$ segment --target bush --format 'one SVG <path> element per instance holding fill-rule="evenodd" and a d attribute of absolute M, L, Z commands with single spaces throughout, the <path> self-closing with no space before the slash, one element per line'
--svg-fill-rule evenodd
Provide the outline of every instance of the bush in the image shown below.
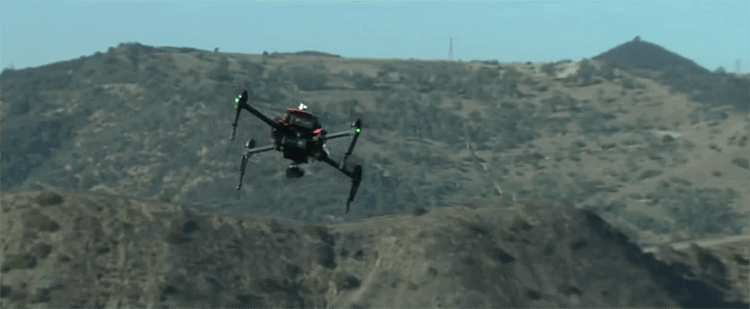
<path fill-rule="evenodd" d="M 486 67 L 482 67 L 474 72 L 471 80 L 479 84 L 492 84 L 499 76 L 499 72 L 497 69 L 493 69 Z"/>
<path fill-rule="evenodd" d="M 614 79 L 615 77 L 614 70 L 615 72 L 615 67 L 611 64 L 609 62 L 605 62 L 601 67 L 600 71 L 600 75 L 605 79 L 610 81 Z"/>
<path fill-rule="evenodd" d="M 580 80 L 581 86 L 587 86 L 593 84 L 593 77 L 596 72 L 596 68 L 586 59 L 585 59 L 580 62 L 580 66 L 577 72 L 577 76 Z"/>
<path fill-rule="evenodd" d="M 589 110 L 576 114 L 575 118 L 580 126 L 586 133 L 595 134 L 603 134 L 607 135 L 616 133 L 620 131 L 620 129 L 610 121 L 615 117 L 610 113 L 603 113 L 597 110 Z"/>
<path fill-rule="evenodd" d="M 716 234 L 720 233 L 739 234 L 747 225 L 747 215 L 739 215 L 731 209 L 730 204 L 741 195 L 731 189 L 692 189 L 674 185 L 669 188 L 664 188 L 652 193 L 653 198 L 662 206 L 664 211 L 674 219 L 678 228 L 700 235 Z"/>
<path fill-rule="evenodd" d="M 163 72 L 156 66 L 152 65 L 148 65 L 145 69 L 140 83 L 150 88 L 157 88 L 160 86 L 164 85 L 165 80 L 168 78 L 168 74 Z"/>
<path fill-rule="evenodd" d="M 30 100 L 26 97 L 20 99 L 12 100 L 14 99 L 9 100 L 7 96 L 3 99 L 10 104 L 11 114 L 14 115 L 19 115 L 17 116 L 23 115 L 29 112 L 31 108 Z"/>
<path fill-rule="evenodd" d="M 638 227 L 639 230 L 650 230 L 659 233 L 668 233 L 671 229 L 665 225 L 663 221 L 658 220 L 653 217 L 640 212 L 635 212 L 631 211 L 622 213 L 622 219 L 627 222 Z"/>
<path fill-rule="evenodd" d="M 569 185 L 567 189 L 569 197 L 577 202 L 581 202 L 586 199 L 603 190 L 604 182 L 597 180 L 587 180 L 582 177 L 578 176 L 573 179 L 573 183 Z M 613 210 L 619 211 L 620 208 L 614 209 L 620 206 L 614 205 Z M 612 202 L 615 203 L 620 203 L 618 202 Z"/>
<path fill-rule="evenodd" d="M 560 185 L 561 180 L 547 173 L 541 173 L 533 176 L 531 183 L 532 191 L 530 197 L 539 202 L 548 203 L 554 203 L 560 200 L 560 198 L 567 195 L 568 191 Z"/>
<path fill-rule="evenodd" d="M 242 73 L 252 80 L 261 79 L 265 68 L 261 65 L 244 59 L 239 61 L 239 63 L 243 71 Z"/>
<path fill-rule="evenodd" d="M 645 170 L 638 176 L 638 180 L 640 181 L 644 181 L 643 180 L 655 177 L 660 176 L 663 172 L 659 170 Z"/>
<path fill-rule="evenodd" d="M 228 60 L 225 56 L 221 56 L 219 60 L 214 68 L 207 73 L 207 77 L 220 82 L 229 82 L 233 80 L 232 76 L 229 72 L 229 67 Z"/>
<path fill-rule="evenodd" d="M 621 80 L 621 85 L 624 89 L 628 89 L 631 90 L 636 88 L 634 80 L 632 77 L 623 77 Z"/>
<path fill-rule="evenodd" d="M 543 65 L 542 65 L 541 69 L 543 73 L 544 73 L 548 76 L 552 77 L 556 77 L 556 74 L 557 72 L 555 63 L 547 63 Z"/>
<path fill-rule="evenodd" d="M 578 112 L 582 110 L 578 107 L 580 103 L 575 99 L 567 94 L 563 94 L 556 92 L 549 98 L 541 100 L 542 105 L 541 112 L 546 114 L 563 111 Z"/>
<path fill-rule="evenodd" d="M 600 200 L 594 205 L 593 209 L 597 214 L 604 215 L 610 215 L 614 217 L 619 216 L 622 212 L 622 210 L 626 209 L 626 205 L 620 201 L 613 201 L 606 204 Z"/>
<path fill-rule="evenodd" d="M 750 169 L 750 160 L 746 158 L 742 158 L 739 157 L 732 159 L 731 163 L 740 167 L 744 169 Z"/>
<path fill-rule="evenodd" d="M 382 65 L 380 69 L 377 73 L 377 75 L 379 78 L 383 78 L 384 77 L 390 73 L 395 72 L 397 71 L 397 67 L 391 63 L 386 63 Z"/>
<path fill-rule="evenodd" d="M 325 90 L 328 78 L 328 73 L 325 67 L 320 64 L 310 66 L 302 66 L 292 67 L 286 70 L 287 76 L 297 85 L 300 90 L 308 91 Z"/>
<path fill-rule="evenodd" d="M 367 90 L 371 90 L 373 89 L 376 82 L 376 79 L 368 75 L 366 75 L 361 72 L 355 72 L 351 77 L 354 81 L 355 85 L 358 89 Z"/>

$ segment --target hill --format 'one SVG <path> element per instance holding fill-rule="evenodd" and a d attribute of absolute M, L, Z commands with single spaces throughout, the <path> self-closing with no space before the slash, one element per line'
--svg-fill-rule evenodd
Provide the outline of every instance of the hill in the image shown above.
<path fill-rule="evenodd" d="M 619 45 L 596 56 L 592 59 L 602 60 L 617 66 L 663 71 L 671 69 L 684 69 L 691 74 L 695 74 L 704 75 L 712 72 L 700 66 L 693 61 L 668 50 L 656 44 L 641 40 L 639 36 L 633 40 Z"/>
<path fill-rule="evenodd" d="M 591 206 L 640 243 L 663 238 L 678 240 L 720 234 L 733 235 L 747 231 L 747 222 L 734 214 L 745 210 L 748 118 L 719 106 L 693 101 L 688 94 L 675 93 L 655 80 L 625 72 L 607 72 L 602 62 L 592 61 L 543 64 L 461 63 L 433 61 L 358 60 L 314 55 L 231 55 L 187 49 L 165 51 L 140 44 L 124 44 L 105 53 L 36 68 L 1 73 L 3 122 L 2 177 L 4 191 L 50 188 L 102 191 L 139 197 L 212 206 L 227 212 L 262 213 L 315 222 L 340 221 L 408 211 L 414 203 L 429 209 L 464 203 L 511 205 L 513 201 L 530 200 L 553 207 L 563 200 Z M 241 120 L 236 144 L 227 141 L 233 114 L 232 98 L 245 88 L 253 92 L 252 102 L 271 116 L 304 101 L 331 132 L 346 128 L 351 119 L 363 118 L 365 127 L 354 158 L 365 166 L 365 175 L 354 212 L 344 218 L 341 214 L 348 187 L 346 179 L 323 164 L 310 164 L 305 179 L 284 179 L 285 161 L 269 153 L 252 158 L 243 191 L 235 191 L 243 139 L 256 138 L 261 146 L 269 128 L 247 115 Z M 342 156 L 346 142 L 329 144 L 333 157 Z"/>
<path fill-rule="evenodd" d="M 731 281 L 733 274 L 748 273 L 747 264 L 741 265 L 703 249 L 701 259 L 711 262 L 695 266 L 678 262 L 665 264 L 644 253 L 594 213 L 569 207 L 539 211 L 530 206 L 511 209 L 451 207 L 416 216 L 396 215 L 347 223 L 319 225 L 270 217 L 225 215 L 211 208 L 143 200 L 103 194 L 48 191 L 6 194 L 2 198 L 3 275 L 1 304 L 5 307 L 299 307 L 340 307 L 355 308 L 378 307 L 699 307 L 747 307 L 747 302 L 725 300 L 736 296 L 743 281 Z M 704 282 L 706 275 L 716 280 Z"/>
<path fill-rule="evenodd" d="M 740 93 L 735 91 L 747 78 L 711 73 L 709 79 L 677 72 L 616 68 L 605 60 L 563 61 L 552 63 L 519 63 L 349 59 L 319 52 L 261 55 L 220 53 L 186 48 L 159 48 L 135 44 L 123 44 L 106 52 L 26 70 L 5 70 L 0 75 L 3 146 L 1 150 L 3 196 L 36 190 L 75 191 L 133 197 L 166 204 L 205 205 L 227 216 L 262 215 L 317 224 L 341 224 L 408 212 L 413 208 L 437 211 L 463 205 L 510 209 L 525 202 L 547 211 L 570 205 L 592 211 L 642 249 L 709 239 L 730 240 L 750 233 L 747 217 L 750 116 L 736 108 Z M 246 88 L 252 92 L 251 103 L 270 116 L 304 101 L 331 132 L 343 129 L 355 118 L 363 118 L 364 126 L 353 160 L 365 166 L 362 186 L 349 214 L 342 214 L 349 187 L 347 179 L 324 164 L 310 163 L 303 179 L 285 179 L 286 162 L 277 154 L 261 154 L 250 159 L 242 192 L 235 191 L 243 141 L 252 138 L 265 146 L 269 128 L 247 114 L 241 118 L 235 143 L 228 140 L 234 113 L 233 98 Z M 346 141 L 327 145 L 335 159 L 344 154 Z M 714 80 L 735 84 L 731 87 L 702 82 Z"/>
<path fill-rule="evenodd" d="M 598 55 L 592 58 L 606 62 L 608 66 L 630 69 L 634 73 L 654 79 L 665 85 L 669 86 L 672 91 L 687 93 L 693 100 L 717 106 L 732 105 L 738 112 L 745 112 L 750 110 L 750 78 L 727 73 L 718 69 L 714 73 L 698 65 L 693 61 L 653 43 L 643 41 L 637 36 L 633 41 L 624 43 Z"/>

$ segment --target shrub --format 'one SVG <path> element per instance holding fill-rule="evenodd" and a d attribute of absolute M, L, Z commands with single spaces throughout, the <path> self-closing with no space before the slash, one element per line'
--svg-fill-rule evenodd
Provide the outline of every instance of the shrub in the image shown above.
<path fill-rule="evenodd" d="M 397 71 L 397 67 L 391 63 L 387 63 L 383 64 L 377 74 L 378 77 L 381 78 L 390 73 L 395 72 Z"/>
<path fill-rule="evenodd" d="M 376 82 L 376 79 L 368 75 L 364 74 L 361 72 L 356 72 L 350 77 L 354 80 L 355 86 L 359 89 L 365 90 L 369 90 L 373 89 Z"/>
<path fill-rule="evenodd" d="M 740 167 L 744 169 L 749 169 L 750 167 L 750 160 L 746 158 L 742 158 L 738 157 L 732 160 L 731 163 Z"/>
<path fill-rule="evenodd" d="M 580 66 L 577 73 L 577 76 L 580 80 L 581 86 L 587 86 L 593 84 L 593 77 L 596 71 L 596 69 L 586 58 L 580 62 Z"/>
<path fill-rule="evenodd" d="M 289 80 L 289 78 L 286 71 L 280 66 L 279 66 L 268 72 L 268 76 L 267 79 L 269 82 L 276 83 L 283 83 Z"/>
<path fill-rule="evenodd" d="M 252 80 L 258 79 L 262 78 L 265 68 L 261 65 L 244 59 L 239 61 L 239 63 L 243 71 L 242 73 Z"/>
<path fill-rule="evenodd" d="M 606 135 L 617 133 L 620 129 L 610 121 L 613 119 L 613 115 L 609 113 L 603 113 L 597 110 L 589 110 L 576 114 L 576 119 L 579 125 L 586 133 L 597 134 L 602 133 Z"/>
<path fill-rule="evenodd" d="M 287 76 L 297 85 L 300 90 L 309 91 L 322 90 L 326 88 L 328 77 L 328 73 L 326 69 L 323 65 L 318 64 L 311 66 L 302 66 L 292 67 L 286 70 L 287 72 Z"/>
<path fill-rule="evenodd" d="M 638 180 L 641 181 L 650 178 L 656 177 L 662 174 L 663 172 L 659 170 L 645 170 L 638 176 Z"/>
<path fill-rule="evenodd" d="M 492 84 L 499 76 L 499 72 L 497 69 L 493 69 L 486 67 L 482 67 L 473 73 L 472 80 L 477 83 L 482 84 Z"/>
<path fill-rule="evenodd" d="M 623 77 L 621 80 L 621 86 L 625 89 L 636 89 L 634 79 L 631 77 Z"/>
<path fill-rule="evenodd" d="M 560 185 L 560 179 L 547 173 L 541 173 L 533 176 L 531 183 L 532 190 L 531 197 L 536 201 L 548 203 L 554 203 L 560 200 L 561 197 L 566 196 L 569 192 L 567 189 Z"/>
<path fill-rule="evenodd" d="M 663 221 L 658 220 L 653 217 L 640 212 L 629 211 L 621 214 L 623 219 L 627 222 L 639 228 L 639 230 L 650 230 L 659 233 L 666 233 L 670 231 L 670 228 L 665 225 Z"/>
<path fill-rule="evenodd" d="M 225 56 L 221 56 L 219 60 L 214 68 L 207 73 L 208 77 L 217 81 L 224 82 L 228 82 L 233 80 L 232 76 L 229 72 L 229 67 L 228 60 Z"/>
<path fill-rule="evenodd" d="M 735 199 L 741 196 L 732 189 L 720 189 L 716 188 L 704 189 L 693 189 L 673 185 L 673 186 L 653 192 L 654 199 L 658 200 L 664 211 L 674 219 L 678 227 L 699 235 L 722 233 L 739 234 L 747 225 L 747 215 L 740 215 L 733 211 L 730 205 Z"/>
<path fill-rule="evenodd" d="M 600 200 L 594 205 L 593 209 L 597 214 L 604 215 L 619 216 L 626 207 L 626 205 L 620 201 L 613 201 L 607 204 L 603 203 L 604 202 Z"/>
<path fill-rule="evenodd" d="M 543 65 L 542 65 L 541 69 L 543 73 L 544 73 L 549 76 L 554 77 L 556 76 L 556 67 L 555 63 L 547 63 Z"/>
<path fill-rule="evenodd" d="M 609 62 L 605 62 L 601 67 L 600 71 L 600 75 L 607 80 L 613 80 L 615 77 L 614 70 L 615 72 L 615 67 L 611 64 Z"/>

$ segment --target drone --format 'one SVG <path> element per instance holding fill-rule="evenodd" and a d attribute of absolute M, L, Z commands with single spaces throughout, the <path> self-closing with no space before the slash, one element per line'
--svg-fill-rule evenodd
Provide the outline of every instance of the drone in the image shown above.
<path fill-rule="evenodd" d="M 352 184 L 346 206 L 346 213 L 348 213 L 350 204 L 354 199 L 362 179 L 362 166 L 347 164 L 347 160 L 352 153 L 361 131 L 361 120 L 357 119 L 351 124 L 352 130 L 329 134 L 321 126 L 318 118 L 307 111 L 307 107 L 303 103 L 297 108 L 287 108 L 285 115 L 275 120 L 264 115 L 248 103 L 248 93 L 246 89 L 235 99 L 236 107 L 236 113 L 230 140 L 234 140 L 240 114 L 243 108 L 270 126 L 273 144 L 261 147 L 255 147 L 255 139 L 249 139 L 245 144 L 245 153 L 242 158 L 240 169 L 239 185 L 235 188 L 240 191 L 248 160 L 253 154 L 275 150 L 283 153 L 283 158 L 291 160 L 291 164 L 286 171 L 286 178 L 300 178 L 304 176 L 304 171 L 299 165 L 307 163 L 310 159 L 324 162 L 337 169 L 351 179 Z M 329 140 L 348 136 L 352 136 L 351 141 L 348 149 L 340 163 L 330 157 L 324 144 Z"/>

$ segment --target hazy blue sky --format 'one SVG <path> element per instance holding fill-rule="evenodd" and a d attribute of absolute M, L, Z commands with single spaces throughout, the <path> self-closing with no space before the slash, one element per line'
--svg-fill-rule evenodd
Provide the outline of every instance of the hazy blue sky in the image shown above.
<path fill-rule="evenodd" d="M 711 70 L 721 65 L 733 72 L 736 59 L 741 59 L 742 72 L 747 72 L 750 64 L 750 1 L 527 1 L 386 1 L 358 2 L 238 1 L 227 2 L 175 1 L 21 1 L 1 0 L 0 5 L 0 65 L 4 68 L 12 65 L 17 69 L 71 59 L 112 48 L 123 42 L 136 42 L 156 46 L 186 46 L 211 50 L 217 46 L 222 51 L 249 53 L 319 50 L 339 54 L 346 57 L 444 59 L 448 56 L 449 37 L 454 40 L 454 60 L 496 59 L 502 62 L 517 61 L 551 61 L 591 57 L 640 35 L 642 40 L 655 43 L 684 56 Z"/>

